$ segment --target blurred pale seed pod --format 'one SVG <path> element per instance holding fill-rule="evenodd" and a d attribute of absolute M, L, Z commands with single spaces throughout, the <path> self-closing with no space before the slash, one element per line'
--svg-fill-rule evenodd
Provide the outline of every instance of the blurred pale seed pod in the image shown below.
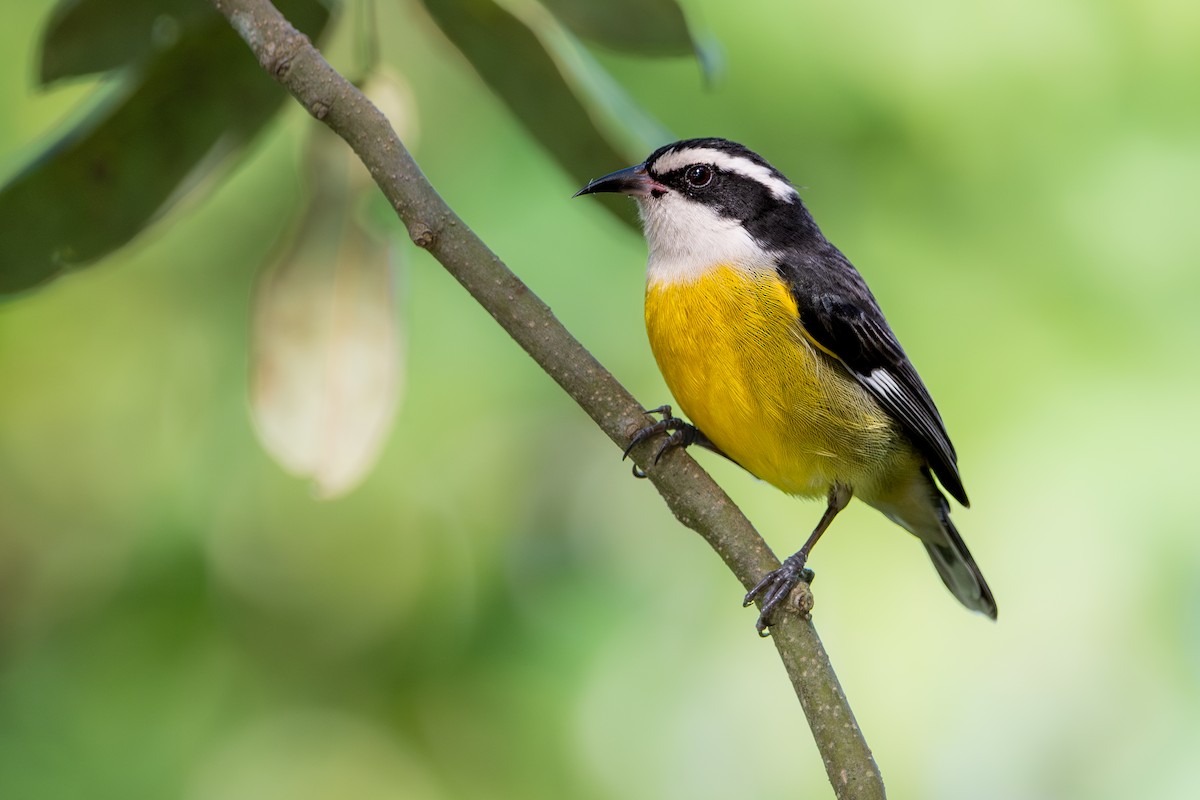
<path fill-rule="evenodd" d="M 304 157 L 307 189 L 303 210 L 259 275 L 253 306 L 250 401 L 255 428 L 267 452 L 290 473 L 311 479 L 318 497 L 333 498 L 349 492 L 363 480 L 376 461 L 392 425 L 403 387 L 405 338 L 396 289 L 404 245 L 391 234 L 374 231 L 363 209 L 377 188 L 347 144 L 322 126 L 314 126 Z M 407 143 L 417 128 L 411 92 L 399 76 L 382 71 L 367 81 L 364 91 L 381 108 Z"/>

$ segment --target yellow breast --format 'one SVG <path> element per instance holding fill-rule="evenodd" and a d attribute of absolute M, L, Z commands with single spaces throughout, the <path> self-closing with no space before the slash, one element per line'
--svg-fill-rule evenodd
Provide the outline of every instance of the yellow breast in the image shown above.
<path fill-rule="evenodd" d="M 680 408 L 710 440 L 751 473 L 792 494 L 823 495 L 835 480 L 858 486 L 876 482 L 908 450 L 889 417 L 835 360 L 817 350 L 803 334 L 796 305 L 784 283 L 772 272 L 753 273 L 724 265 L 694 279 L 648 283 L 645 311 L 649 341 L 661 371 Z"/>

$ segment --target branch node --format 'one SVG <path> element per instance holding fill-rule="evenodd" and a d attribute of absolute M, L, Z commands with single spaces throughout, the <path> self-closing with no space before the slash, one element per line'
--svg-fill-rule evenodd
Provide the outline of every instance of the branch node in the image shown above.
<path fill-rule="evenodd" d="M 419 247 L 426 250 L 431 249 L 437 238 L 436 232 L 425 223 L 417 221 L 411 224 L 408 229 L 409 235 L 412 241 Z"/>
<path fill-rule="evenodd" d="M 330 110 L 330 106 L 326 103 L 318 100 L 313 102 L 308 109 L 311 115 L 318 120 L 324 120 Z"/>
<path fill-rule="evenodd" d="M 811 619 L 811 612 L 815 603 L 815 597 L 813 593 L 809 582 L 802 581 L 794 588 L 789 600 L 789 604 L 799 615 L 802 619 L 807 621 Z"/>

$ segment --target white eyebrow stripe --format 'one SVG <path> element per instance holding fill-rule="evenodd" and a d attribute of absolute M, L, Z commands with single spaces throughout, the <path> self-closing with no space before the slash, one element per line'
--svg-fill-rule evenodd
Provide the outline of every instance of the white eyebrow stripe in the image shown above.
<path fill-rule="evenodd" d="M 744 157 L 729 154 L 715 149 L 700 147 L 691 147 L 665 153 L 651 165 L 651 171 L 660 175 L 693 164 L 701 163 L 710 164 L 722 170 L 739 174 L 757 181 L 766 188 L 778 199 L 790 202 L 799 196 L 797 192 L 787 181 L 782 179 L 771 169 Z"/>

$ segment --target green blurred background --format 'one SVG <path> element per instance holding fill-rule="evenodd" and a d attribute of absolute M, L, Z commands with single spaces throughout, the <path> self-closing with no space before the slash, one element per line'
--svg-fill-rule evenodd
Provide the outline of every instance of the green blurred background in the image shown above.
<path fill-rule="evenodd" d="M 378 467 L 353 495 L 325 503 L 268 459 L 255 438 L 246 403 L 251 289 L 256 271 L 297 212 L 299 150 L 312 120 L 293 107 L 203 201 L 184 203 L 117 257 L 0 307 L 0 798 L 826 798 L 832 791 L 774 648 L 757 640 L 738 585 L 700 539 L 675 523 L 649 484 L 632 480 L 616 449 L 427 255 L 414 251 L 400 287 L 409 352 L 404 403 Z M 1188 0 L 953 2 L 693 2 L 684 6 L 724 47 L 725 74 L 707 91 L 693 62 L 597 54 L 637 100 L 679 136 L 721 135 L 748 143 L 794 179 L 824 230 L 864 272 L 938 402 L 956 443 L 974 507 L 955 516 L 1000 602 L 998 625 L 964 612 L 939 584 L 920 547 L 872 510 L 852 505 L 815 553 L 817 624 L 893 797 L 990 799 L 1200 797 L 1200 542 L 1196 510 L 1200 247 L 1200 5 Z M 568 199 L 577 187 L 531 141 L 413 2 L 379 3 L 382 52 L 411 85 L 418 110 L 415 154 L 440 193 L 648 406 L 668 399 L 641 328 L 643 241 L 592 202 Z M 8 5 L 0 35 L 0 179 L 33 155 L 93 85 L 32 92 L 34 52 L 51 0 Z M 796 548 L 821 512 L 703 454 L 701 458 L 781 553 Z M 344 24 L 329 48 L 338 66 L 353 67 L 354 32 Z"/>

